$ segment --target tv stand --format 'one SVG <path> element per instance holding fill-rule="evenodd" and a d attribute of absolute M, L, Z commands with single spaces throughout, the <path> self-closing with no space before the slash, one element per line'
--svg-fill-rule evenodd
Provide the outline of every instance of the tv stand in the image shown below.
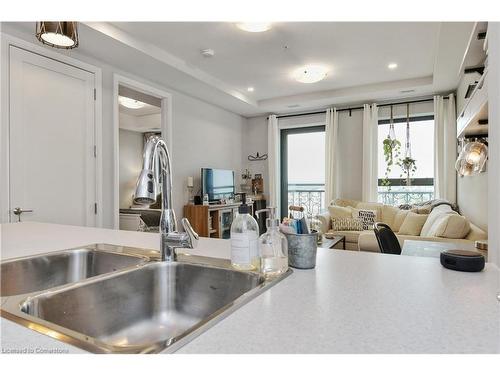
<path fill-rule="evenodd" d="M 190 222 L 193 228 L 200 236 L 205 237 L 228 239 L 230 238 L 230 228 L 234 218 L 238 212 L 238 208 L 241 204 L 241 201 L 229 204 L 192 205 L 184 205 L 184 215 Z M 254 216 L 254 209 L 253 205 L 250 205 L 250 214 Z"/>

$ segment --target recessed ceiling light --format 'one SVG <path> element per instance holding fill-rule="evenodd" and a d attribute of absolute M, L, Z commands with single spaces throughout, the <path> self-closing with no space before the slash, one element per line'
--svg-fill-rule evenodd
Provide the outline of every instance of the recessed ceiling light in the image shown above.
<path fill-rule="evenodd" d="M 134 109 L 139 109 L 144 107 L 146 105 L 143 102 L 133 99 L 127 97 L 119 96 L 119 104 L 127 108 Z"/>
<path fill-rule="evenodd" d="M 248 87 L 247 90 L 249 92 L 254 92 L 254 87 Z"/>
<path fill-rule="evenodd" d="M 398 64 L 396 63 L 389 63 L 388 66 L 388 68 L 392 70 L 397 68 L 398 66 Z"/>
<path fill-rule="evenodd" d="M 260 22 L 262 23 L 237 23 L 237 27 L 241 29 L 242 30 L 249 32 L 263 32 L 268 30 L 272 27 L 272 23 L 266 23 Z"/>
<path fill-rule="evenodd" d="M 297 69 L 293 72 L 293 76 L 296 81 L 304 83 L 314 83 L 322 80 L 327 77 L 328 70 L 327 68 L 319 65 L 309 65 Z"/>

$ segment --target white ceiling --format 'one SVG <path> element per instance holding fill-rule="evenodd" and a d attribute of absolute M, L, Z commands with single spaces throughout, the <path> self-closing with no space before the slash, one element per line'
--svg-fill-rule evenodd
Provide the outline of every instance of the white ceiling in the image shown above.
<path fill-rule="evenodd" d="M 183 60 L 188 64 L 200 69 L 245 93 L 249 86 L 255 87 L 255 92 L 245 94 L 257 101 L 258 100 L 405 79 L 432 76 L 440 23 L 417 23 L 277 23 L 269 32 L 251 33 L 240 30 L 232 23 L 211 23 L 207 22 L 193 23 L 112 23 L 117 27 L 141 39 L 146 40 Z M 326 80 L 313 84 L 305 84 L 294 81 L 290 76 L 293 69 L 309 63 L 323 64 L 331 70 Z M 216 54 L 211 58 L 202 57 L 200 51 L 206 48 L 212 48 Z M 393 71 L 387 68 L 388 62 L 398 62 L 399 68 Z"/>
<path fill-rule="evenodd" d="M 433 22 L 377 23 L 334 22 L 312 23 L 276 23 L 271 30 L 261 33 L 248 33 L 236 28 L 234 23 L 185 22 L 181 23 L 120 22 L 116 23 L 88 23 L 80 25 L 80 52 L 86 54 L 163 85 L 170 87 L 245 116 L 296 111 L 335 105 L 421 96 L 450 91 L 457 87 L 459 71 L 468 40 L 474 25 L 470 22 L 446 23 Z M 326 80 L 312 84 L 296 83 L 290 76 L 293 69 L 307 63 L 325 64 L 331 70 Z M 206 48 L 215 49 L 215 57 L 205 58 L 199 52 Z M 397 70 L 389 70 L 386 65 L 390 62 L 398 63 Z M 33 30 L 32 23 L 24 23 L 25 30 Z M 256 89 L 253 93 L 246 92 L 249 85 Z"/>
<path fill-rule="evenodd" d="M 141 111 L 142 109 L 133 110 L 129 109 L 126 109 L 122 106 L 120 106 L 119 115 L 119 128 L 126 130 L 143 133 L 146 132 L 157 132 L 161 131 L 161 116 L 158 110 L 150 114 L 142 114 L 140 115 L 133 112 L 136 111 Z M 155 107 L 150 108 L 154 109 Z"/>

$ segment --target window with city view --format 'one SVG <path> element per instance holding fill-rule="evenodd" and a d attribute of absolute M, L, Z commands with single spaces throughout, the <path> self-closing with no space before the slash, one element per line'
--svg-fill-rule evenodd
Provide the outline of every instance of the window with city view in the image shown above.
<path fill-rule="evenodd" d="M 383 142 L 387 137 L 389 133 L 389 124 L 387 120 L 379 120 L 378 135 L 378 198 L 379 202 L 390 205 L 413 204 L 433 199 L 434 195 L 434 120 L 432 116 L 426 116 L 424 117 L 416 117 L 410 118 L 410 126 L 411 158 L 414 159 L 416 169 L 410 175 L 410 182 L 408 186 L 407 181 L 407 177 L 403 168 L 396 163 L 405 157 L 406 127 L 406 119 L 402 120 L 401 119 L 395 120 L 394 124 L 396 139 L 401 143 L 400 150 L 400 156 L 394 160 L 393 164 L 387 174 L 387 163 L 385 159 Z"/>
<path fill-rule="evenodd" d="M 282 159 L 283 163 L 282 168 L 282 214 L 286 216 L 288 206 L 293 205 L 303 206 L 308 215 L 314 215 L 320 213 L 325 204 L 325 195 L 324 191 L 325 177 L 325 138 L 324 125 L 319 127 L 299 128 L 282 130 L 281 135 Z"/>

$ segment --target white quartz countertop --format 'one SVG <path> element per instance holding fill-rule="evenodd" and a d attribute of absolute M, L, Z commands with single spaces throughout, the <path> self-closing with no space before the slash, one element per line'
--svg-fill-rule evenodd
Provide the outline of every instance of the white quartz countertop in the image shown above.
<path fill-rule="evenodd" d="M 482 273 L 462 273 L 444 269 L 435 258 L 413 257 L 337 250 L 319 249 L 316 269 L 312 270 L 294 270 L 293 274 L 247 304 L 178 350 L 178 353 L 500 353 L 500 305 L 495 298 L 500 289 L 500 274 L 496 266 L 488 264 Z M 155 234 L 26 222 L 0 225 L 1 260 L 9 258 L 65 249 L 95 243 L 105 243 L 154 249 L 159 249 L 159 235 Z M 23 349 L 38 351 L 48 350 L 75 353 L 84 351 L 1 318 L 1 338 L 2 352 Z M 225 258 L 229 258 L 229 241 L 203 238 L 196 250 L 188 250 L 192 254 Z"/>

